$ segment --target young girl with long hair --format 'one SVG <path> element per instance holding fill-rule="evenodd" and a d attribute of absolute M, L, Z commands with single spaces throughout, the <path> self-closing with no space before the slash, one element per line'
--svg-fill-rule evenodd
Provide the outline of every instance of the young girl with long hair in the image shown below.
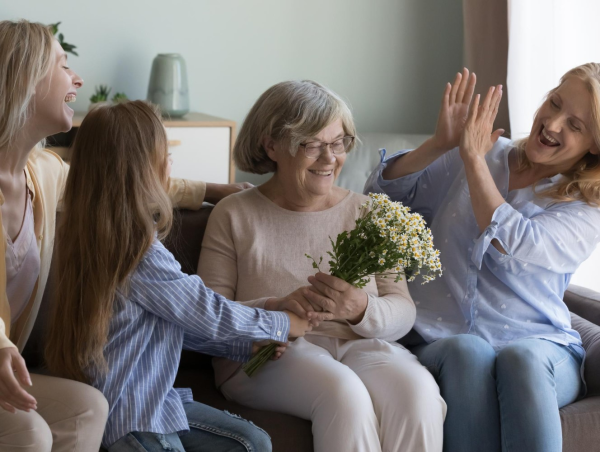
<path fill-rule="evenodd" d="M 193 401 L 190 389 L 173 389 L 182 348 L 239 360 L 249 359 L 255 341 L 286 341 L 289 336 L 302 336 L 310 327 L 308 322 L 290 313 L 268 311 L 246 307 L 230 301 L 206 288 L 200 278 L 182 273 L 179 265 L 159 240 L 168 233 L 172 219 L 172 206 L 167 194 L 170 168 L 165 131 L 157 112 L 142 100 L 94 109 L 84 119 L 73 145 L 71 171 L 67 181 L 61 222 L 58 235 L 60 280 L 57 297 L 62 303 L 54 312 L 47 350 L 47 361 L 51 370 L 62 376 L 91 384 L 103 392 L 110 405 L 103 445 L 111 452 L 145 449 L 151 452 L 167 443 L 177 450 L 220 450 L 267 451 L 271 448 L 268 434 L 246 421 Z"/>

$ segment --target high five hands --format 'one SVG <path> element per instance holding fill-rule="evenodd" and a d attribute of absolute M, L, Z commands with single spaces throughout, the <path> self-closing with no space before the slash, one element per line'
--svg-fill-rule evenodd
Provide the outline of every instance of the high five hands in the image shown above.
<path fill-rule="evenodd" d="M 474 93 L 476 82 L 476 75 L 465 68 L 462 73 L 457 73 L 453 84 L 447 83 L 443 96 L 434 136 L 432 138 L 432 143 L 435 148 L 443 152 L 451 150 L 459 145 L 461 136 L 467 120 L 470 104 Z"/>
<path fill-rule="evenodd" d="M 492 148 L 500 136 L 504 133 L 504 129 L 498 129 L 492 132 L 494 123 L 502 96 L 502 85 L 498 85 L 489 88 L 482 105 L 479 104 L 480 98 L 479 93 L 475 98 L 471 104 L 464 130 L 460 141 L 459 150 L 461 157 L 464 161 L 471 158 L 484 157 Z"/>
<path fill-rule="evenodd" d="M 457 73 L 454 83 L 447 83 L 443 96 L 435 132 L 432 141 L 434 148 L 442 152 L 448 151 L 460 145 L 468 146 L 470 152 L 475 139 L 474 132 L 478 130 L 478 149 L 484 149 L 483 154 L 488 152 L 504 130 L 500 129 L 492 133 L 493 122 L 497 114 L 502 95 L 502 86 L 500 85 L 490 88 L 482 105 L 479 105 L 480 99 L 479 94 L 473 98 L 476 84 L 476 75 L 465 68 L 462 73 Z M 462 141 L 464 131 L 471 117 L 470 137 L 466 143 Z M 488 147 L 484 146 L 484 129 L 489 132 L 487 137 L 490 140 L 485 143 Z M 476 105 L 475 115 L 471 116 Z"/>

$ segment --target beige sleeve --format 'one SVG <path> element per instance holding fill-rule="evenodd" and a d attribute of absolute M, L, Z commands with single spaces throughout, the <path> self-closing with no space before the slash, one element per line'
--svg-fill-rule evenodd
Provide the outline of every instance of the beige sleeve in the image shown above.
<path fill-rule="evenodd" d="M 405 278 L 395 283 L 393 278 L 376 277 L 376 283 L 379 295 L 368 294 L 368 305 L 364 316 L 360 323 L 353 325 L 349 324 L 350 328 L 362 337 L 383 339 L 389 341 L 396 341 L 408 333 L 414 324 L 416 316 L 416 307 L 410 295 Z"/>
<path fill-rule="evenodd" d="M 201 207 L 205 197 L 206 191 L 206 183 L 201 181 L 188 180 L 184 179 L 171 178 L 168 192 L 174 207 L 193 210 L 197 210 Z M 62 201 L 70 166 L 57 156 L 60 160 L 61 164 L 61 175 L 59 178 L 59 204 L 57 210 L 62 211 Z"/>
<path fill-rule="evenodd" d="M 61 159 L 61 175 L 59 179 L 60 183 L 58 194 L 59 193 L 58 199 L 58 203 L 59 207 L 57 210 L 61 211 L 62 203 L 63 199 L 69 172 L 70 166 Z"/>
<path fill-rule="evenodd" d="M 236 296 L 238 272 L 237 254 L 233 235 L 231 214 L 235 209 L 228 210 L 224 204 L 219 204 L 213 210 L 210 216 L 204 236 L 197 272 L 207 287 L 231 300 L 236 300 Z M 264 308 L 267 297 L 254 300 L 239 302 L 250 307 Z"/>
<path fill-rule="evenodd" d="M 171 178 L 169 186 L 169 195 L 174 207 L 193 210 L 197 210 L 201 207 L 205 197 L 206 189 L 206 184 L 205 182 L 182 179 Z"/>
<path fill-rule="evenodd" d="M 6 335 L 6 330 L 4 321 L 0 317 L 0 349 L 11 347 L 17 348 L 9 339 Z"/>

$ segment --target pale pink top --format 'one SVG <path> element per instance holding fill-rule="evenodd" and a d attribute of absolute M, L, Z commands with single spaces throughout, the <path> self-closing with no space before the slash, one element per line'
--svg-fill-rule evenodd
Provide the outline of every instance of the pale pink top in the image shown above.
<path fill-rule="evenodd" d="M 314 212 L 298 212 L 285 209 L 277 205 L 260 192 L 257 187 L 226 197 L 217 204 L 210 216 L 203 241 L 199 264 L 198 273 L 206 285 L 219 294 L 248 306 L 262 308 L 269 297 L 285 297 L 300 287 L 308 285 L 307 277 L 316 273 L 311 261 L 305 257 L 305 252 L 317 259 L 324 255 L 324 260 L 320 266 L 322 271 L 329 272 L 327 251 L 331 251 L 330 237 L 335 239 L 340 232 L 354 229 L 356 220 L 361 212 L 361 206 L 368 198 L 363 195 L 351 192 L 336 205 L 326 210 Z M 364 289 L 368 296 L 368 303 L 363 319 L 355 325 L 343 320 L 323 322 L 309 334 L 349 340 L 372 338 L 395 341 L 408 333 L 414 322 L 416 311 L 405 280 L 395 282 L 394 278 L 372 277 Z M 214 362 L 217 385 L 221 385 L 236 372 L 239 363 L 218 358 Z"/>
<path fill-rule="evenodd" d="M 14 323 L 22 313 L 30 299 L 40 272 L 40 252 L 37 246 L 36 238 L 34 228 L 34 223 L 33 208 L 30 195 L 28 190 L 24 220 L 20 231 L 14 242 L 5 231 L 7 245 L 5 254 L 7 283 L 6 290 L 7 297 L 9 301 L 11 312 L 11 322 Z"/>

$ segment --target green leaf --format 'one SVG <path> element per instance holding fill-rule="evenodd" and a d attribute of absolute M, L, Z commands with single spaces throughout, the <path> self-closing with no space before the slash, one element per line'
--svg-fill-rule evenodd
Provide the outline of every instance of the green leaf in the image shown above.
<path fill-rule="evenodd" d="M 128 100 L 128 98 L 126 94 L 121 92 L 116 92 L 118 93 L 115 93 L 112 99 L 113 104 L 114 103 L 117 103 L 122 102 Z"/>
<path fill-rule="evenodd" d="M 62 22 L 57 22 L 57 23 L 49 25 L 50 30 L 54 36 L 58 31 L 58 27 L 61 23 Z"/>

